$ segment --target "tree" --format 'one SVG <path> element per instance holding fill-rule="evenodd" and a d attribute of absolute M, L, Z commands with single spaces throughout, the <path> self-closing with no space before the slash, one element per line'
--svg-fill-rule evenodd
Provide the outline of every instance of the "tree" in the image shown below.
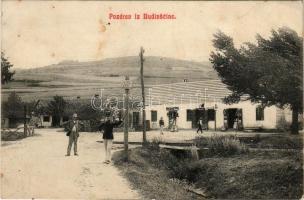
<path fill-rule="evenodd" d="M 250 100 L 256 103 L 261 103 L 263 107 L 268 106 L 275 105 L 281 108 L 288 107 L 292 110 L 292 125 L 291 127 L 292 133 L 298 133 L 298 114 L 303 112 L 303 73 L 302 69 L 303 61 L 303 39 L 296 32 L 291 29 L 286 27 L 282 27 L 277 30 L 272 30 L 269 39 L 265 39 L 259 34 L 256 36 L 257 44 L 249 43 L 245 43 L 238 49 L 234 46 L 233 39 L 220 31 L 214 34 L 213 44 L 216 50 L 211 53 L 210 60 L 221 79 L 233 93 L 223 100 L 227 103 L 232 103 L 239 102 L 243 96 L 247 98 L 243 100 Z"/>
<path fill-rule="evenodd" d="M 52 99 L 48 104 L 48 111 L 52 114 L 53 118 L 53 125 L 58 126 L 60 122 L 60 119 L 64 114 L 66 107 L 67 103 L 62 96 L 59 96 L 57 95 L 53 97 L 53 101 Z"/>
<path fill-rule="evenodd" d="M 12 66 L 13 68 L 13 64 L 10 63 L 6 57 L 5 59 L 5 56 L 3 52 L 1 52 L 1 83 L 4 84 L 5 84 L 12 80 L 13 76 L 15 73 L 15 71 L 11 72 L 10 69 Z"/>
<path fill-rule="evenodd" d="M 11 118 L 15 118 L 15 119 L 19 118 L 23 118 L 24 113 L 23 112 L 23 105 L 24 105 L 20 96 L 15 92 L 11 92 L 7 100 L 3 104 L 3 113 L 6 117 Z"/>
<path fill-rule="evenodd" d="M 9 121 L 10 125 L 8 126 L 15 126 L 17 122 L 24 118 L 24 103 L 23 103 L 21 98 L 16 92 L 12 92 L 9 96 L 7 100 L 8 101 L 3 102 L 2 107 L 2 117 L 6 117 L 10 119 Z"/>

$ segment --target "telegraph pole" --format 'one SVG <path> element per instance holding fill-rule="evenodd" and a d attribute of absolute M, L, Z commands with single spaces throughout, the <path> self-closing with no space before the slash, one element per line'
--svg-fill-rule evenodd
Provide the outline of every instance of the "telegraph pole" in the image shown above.
<path fill-rule="evenodd" d="M 26 138 L 27 134 L 27 107 L 28 106 L 24 105 L 24 135 Z"/>
<path fill-rule="evenodd" d="M 144 50 L 142 46 L 140 49 L 140 55 L 139 53 L 141 67 L 140 70 L 141 83 L 142 95 L 142 107 L 143 105 L 142 110 L 143 108 L 142 112 L 142 116 L 144 117 L 142 117 L 143 121 L 142 123 L 143 129 L 143 145 L 147 144 L 146 143 L 146 118 L 145 101 L 145 95 L 144 78 L 143 69 L 144 57 L 143 59 Z"/>
<path fill-rule="evenodd" d="M 125 109 L 124 126 L 124 144 L 125 158 L 127 162 L 128 160 L 128 135 L 129 117 L 129 95 L 130 85 L 130 81 L 128 75 L 127 77 L 126 75 L 124 84 L 125 94 Z"/>

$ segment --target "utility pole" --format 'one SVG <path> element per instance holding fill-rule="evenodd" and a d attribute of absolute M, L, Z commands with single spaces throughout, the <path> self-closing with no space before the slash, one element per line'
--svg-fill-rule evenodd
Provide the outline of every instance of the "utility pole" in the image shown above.
<path fill-rule="evenodd" d="M 140 55 L 139 53 L 141 67 L 140 70 L 141 83 L 142 95 L 142 103 L 143 105 L 142 110 L 143 108 L 142 114 L 143 123 L 142 121 L 143 128 L 143 145 L 147 144 L 146 143 L 146 118 L 145 101 L 145 95 L 144 78 L 143 69 L 144 57 L 143 59 L 144 50 L 142 46 L 140 49 Z"/>
<path fill-rule="evenodd" d="M 28 136 L 27 135 L 27 107 L 28 106 L 24 105 L 24 137 Z"/>
<path fill-rule="evenodd" d="M 124 126 L 124 144 L 125 158 L 127 162 L 128 160 L 128 135 L 129 117 L 129 97 L 130 83 L 131 85 L 128 75 L 127 77 L 126 75 L 124 84 L 125 94 L 125 109 Z"/>
<path fill-rule="evenodd" d="M 217 104 L 215 104 L 214 109 L 214 130 L 216 131 L 217 128 L 216 123 L 216 117 L 217 107 L 218 109 Z"/>

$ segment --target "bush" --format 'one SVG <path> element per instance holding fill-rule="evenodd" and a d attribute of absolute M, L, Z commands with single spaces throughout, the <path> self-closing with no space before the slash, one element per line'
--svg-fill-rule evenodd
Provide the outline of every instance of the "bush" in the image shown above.
<path fill-rule="evenodd" d="M 278 131 L 284 132 L 289 131 L 291 127 L 291 123 L 286 121 L 287 120 L 283 117 L 281 117 L 278 121 L 276 127 Z"/>
<path fill-rule="evenodd" d="M 147 148 L 149 148 L 151 150 L 157 150 L 158 152 L 159 148 L 159 144 L 163 143 L 163 139 L 160 137 L 154 137 L 151 142 L 147 142 Z"/>
<path fill-rule="evenodd" d="M 237 154 L 247 153 L 249 150 L 247 146 L 243 143 L 235 136 L 223 136 L 213 135 L 212 137 L 208 138 L 196 138 L 195 141 L 196 145 L 200 148 L 205 147 L 207 147 L 209 152 L 213 155 L 227 156 Z"/>

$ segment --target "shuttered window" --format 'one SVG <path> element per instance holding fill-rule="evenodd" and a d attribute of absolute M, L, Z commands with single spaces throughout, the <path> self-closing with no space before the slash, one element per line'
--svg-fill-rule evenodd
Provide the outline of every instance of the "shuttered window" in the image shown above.
<path fill-rule="evenodd" d="M 187 109 L 187 121 L 192 121 L 194 116 L 194 114 L 193 110 Z"/>
<path fill-rule="evenodd" d="M 157 111 L 151 111 L 151 120 L 152 122 L 156 122 L 157 120 Z"/>
<path fill-rule="evenodd" d="M 215 110 L 213 109 L 208 109 L 207 113 L 208 115 L 208 121 L 214 121 L 215 119 Z"/>
<path fill-rule="evenodd" d="M 259 121 L 263 121 L 264 119 L 264 108 L 261 106 L 257 106 L 256 109 L 256 120 Z"/>

